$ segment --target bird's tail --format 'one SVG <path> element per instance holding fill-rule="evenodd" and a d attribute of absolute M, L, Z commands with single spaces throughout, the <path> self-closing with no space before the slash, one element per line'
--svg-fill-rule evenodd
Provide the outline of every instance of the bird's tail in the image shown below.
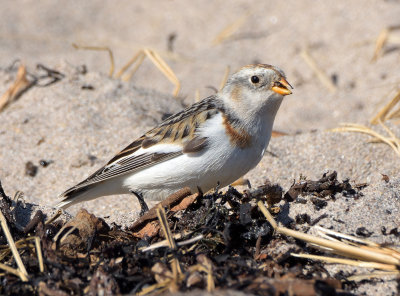
<path fill-rule="evenodd" d="M 62 193 L 59 198 L 62 199 L 55 207 L 65 209 L 75 204 L 83 201 L 92 199 L 97 197 L 98 196 L 93 196 L 93 192 L 90 194 L 93 188 L 93 185 L 86 185 L 88 186 L 81 187 L 77 187 L 75 186 Z"/>
<path fill-rule="evenodd" d="M 113 178 L 115 179 L 98 182 L 92 183 L 86 183 L 86 180 L 69 189 L 60 195 L 60 199 L 63 199 L 55 206 L 63 209 L 69 208 L 68 207 L 81 202 L 91 200 L 103 196 L 122 194 L 130 193 L 128 189 L 124 187 L 123 179 L 119 178 Z"/>

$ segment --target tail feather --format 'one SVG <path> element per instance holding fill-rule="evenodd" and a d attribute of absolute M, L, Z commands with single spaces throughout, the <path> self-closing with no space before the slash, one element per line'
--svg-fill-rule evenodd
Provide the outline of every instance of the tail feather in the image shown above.
<path fill-rule="evenodd" d="M 60 195 L 60 199 L 63 199 L 55 206 L 63 209 L 69 208 L 68 207 L 80 202 L 87 201 L 103 196 L 113 195 L 120 194 L 125 194 L 129 193 L 129 189 L 124 187 L 122 179 L 114 178 L 110 180 L 83 185 L 81 183 L 69 189 Z"/>
<path fill-rule="evenodd" d="M 72 205 L 80 202 L 86 199 L 85 197 L 86 193 L 90 190 L 92 186 L 88 184 L 88 186 L 81 187 L 77 188 L 78 187 L 73 187 L 69 189 L 60 195 L 61 196 L 59 197 L 63 199 L 55 206 L 58 208 L 65 209 Z"/>

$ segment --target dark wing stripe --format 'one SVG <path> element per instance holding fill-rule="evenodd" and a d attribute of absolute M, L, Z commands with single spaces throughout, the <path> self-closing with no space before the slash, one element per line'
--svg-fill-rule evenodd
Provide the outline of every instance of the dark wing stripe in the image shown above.
<path fill-rule="evenodd" d="M 183 148 L 183 153 L 194 153 L 199 152 L 204 149 L 208 146 L 207 138 L 205 137 L 199 137 L 197 136 L 194 138 L 186 144 Z"/>
<path fill-rule="evenodd" d="M 115 162 L 124 157 L 130 154 L 135 152 L 142 147 L 142 143 L 146 138 L 147 137 L 143 136 L 141 137 L 126 147 L 111 159 L 107 164 L 108 165 Z"/>
<path fill-rule="evenodd" d="M 142 148 L 147 148 L 153 145 L 154 145 L 159 142 L 159 139 L 146 137 L 143 141 L 141 145 Z"/>
<path fill-rule="evenodd" d="M 77 188 L 83 187 L 122 175 L 129 172 L 130 173 L 149 167 L 162 162 L 176 157 L 183 154 L 181 151 L 176 152 L 166 153 L 153 153 L 145 154 L 123 160 L 124 164 L 118 163 L 109 167 L 105 167 L 99 170 L 89 178 L 75 186 L 74 189 L 79 189 Z"/>

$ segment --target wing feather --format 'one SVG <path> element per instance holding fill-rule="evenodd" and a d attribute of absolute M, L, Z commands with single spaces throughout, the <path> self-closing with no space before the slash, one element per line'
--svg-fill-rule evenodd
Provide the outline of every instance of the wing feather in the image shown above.
<path fill-rule="evenodd" d="M 183 154 L 182 150 L 177 152 L 161 153 L 146 153 L 133 157 L 129 157 L 121 161 L 124 163 L 119 163 L 119 162 L 103 167 L 90 176 L 85 180 L 70 189 L 74 189 L 75 190 L 79 188 L 85 187 L 92 184 L 97 183 L 128 173 L 132 173 L 139 170 L 143 169 L 176 157 Z"/>
<path fill-rule="evenodd" d="M 198 152 L 207 148 L 207 138 L 197 136 L 196 132 L 198 127 L 206 120 L 218 113 L 221 107 L 221 103 L 216 96 L 211 96 L 174 115 L 165 120 L 160 124 L 133 142 L 116 155 L 103 167 L 98 170 L 83 181 L 66 191 L 61 196 L 67 197 L 71 193 L 84 190 L 88 186 L 116 177 L 129 173 L 132 173 L 179 156 L 185 153 L 189 153 Z M 150 148 L 157 144 L 179 144 L 183 147 L 179 150 L 164 152 L 155 150 Z M 143 148 L 143 153 L 136 153 Z"/>

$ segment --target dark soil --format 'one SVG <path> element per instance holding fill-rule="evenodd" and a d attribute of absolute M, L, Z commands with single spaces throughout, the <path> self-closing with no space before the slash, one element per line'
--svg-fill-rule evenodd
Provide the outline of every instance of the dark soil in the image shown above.
<path fill-rule="evenodd" d="M 128 229 L 123 229 L 117 225 L 108 225 L 101 219 L 82 209 L 74 219 L 65 224 L 59 220 L 46 224 L 45 215 L 38 211 L 27 225 L 22 228 L 15 223 L 12 206 L 14 202 L 4 194 L 0 185 L 0 208 L 7 221 L 14 240 L 18 241 L 31 236 L 38 236 L 41 242 L 44 264 L 44 272 L 40 272 L 38 259 L 33 242 L 19 249 L 29 280 L 25 282 L 15 275 L 7 273 L 0 274 L 0 294 L 11 295 L 33 295 L 132 294 L 145 291 L 156 292 L 173 291 L 212 290 L 211 279 L 217 290 L 238 290 L 249 294 L 262 295 L 351 295 L 344 290 L 350 289 L 354 283 L 342 282 L 342 275 L 332 278 L 320 263 L 290 257 L 291 252 L 307 252 L 308 248 L 304 243 L 283 236 L 275 235 L 271 226 L 255 204 L 260 198 L 271 205 L 283 199 L 294 200 L 305 192 L 327 202 L 338 194 L 357 196 L 360 189 L 352 187 L 348 181 L 339 182 L 335 172 L 316 181 L 303 180 L 295 184 L 285 194 L 279 186 L 267 183 L 263 186 L 240 193 L 231 187 L 225 194 L 217 192 L 200 197 L 184 196 L 184 200 L 190 198 L 184 209 L 169 206 L 167 213 L 169 228 L 174 235 L 181 234 L 177 242 L 187 240 L 202 234 L 202 239 L 180 247 L 175 250 L 165 247 L 143 252 L 143 248 L 165 239 L 163 232 L 155 215 L 145 217 Z M 10 252 L 0 261 L 14 268 L 18 268 Z M 178 260 L 182 273 L 174 277 L 171 263 L 174 258 Z M 3 234 L 0 238 L 0 254 L 4 254 L 7 242 Z M 305 214 L 296 218 L 297 224 L 311 223 Z M 158 290 L 149 288 L 159 282 Z"/>

